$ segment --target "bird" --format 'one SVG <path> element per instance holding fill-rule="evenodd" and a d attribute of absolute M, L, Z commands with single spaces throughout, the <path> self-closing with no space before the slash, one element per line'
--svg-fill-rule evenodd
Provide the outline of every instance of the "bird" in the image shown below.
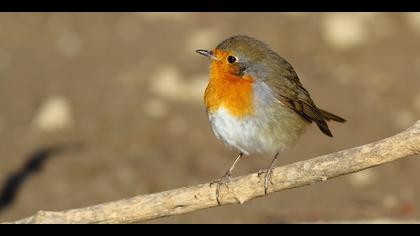
<path fill-rule="evenodd" d="M 228 183 L 231 178 L 234 168 L 242 157 L 255 153 L 264 153 L 274 156 L 268 168 L 258 172 L 258 176 L 265 174 L 264 181 L 264 193 L 267 194 L 273 172 L 279 154 L 286 149 L 294 145 L 310 123 L 315 123 L 324 135 L 333 137 L 326 121 L 346 122 L 344 118 L 319 108 L 315 104 L 308 91 L 303 86 L 296 72 L 288 62 L 265 43 L 255 38 L 244 35 L 236 35 L 223 40 L 213 50 L 202 49 L 196 50 L 196 52 L 211 59 L 210 68 L 210 78 L 204 93 L 204 102 L 209 122 L 214 135 L 228 146 L 238 150 L 239 154 L 226 173 L 220 178 L 213 180 L 210 184 L 217 184 L 216 197 L 219 206 L 220 186 Z"/>

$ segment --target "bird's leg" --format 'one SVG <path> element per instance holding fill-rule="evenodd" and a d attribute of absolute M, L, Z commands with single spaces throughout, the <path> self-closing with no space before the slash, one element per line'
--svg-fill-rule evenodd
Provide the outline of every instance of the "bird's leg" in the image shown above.
<path fill-rule="evenodd" d="M 238 156 L 233 163 L 227 172 L 220 178 L 214 180 L 210 182 L 210 186 L 214 185 L 212 184 L 217 184 L 216 193 L 216 198 L 219 205 L 220 205 L 219 197 L 220 195 L 220 187 L 223 183 L 224 184 L 226 185 L 229 181 L 232 174 L 232 172 L 236 165 L 239 161 L 243 155 L 243 154 L 241 151 Z"/>
<path fill-rule="evenodd" d="M 232 172 L 236 165 L 239 161 L 240 159 L 243 155 L 242 151 L 235 160 L 227 172 L 220 178 L 214 180 L 210 182 L 210 185 L 212 185 L 216 183 L 225 182 L 227 182 L 226 179 L 228 180 L 231 176 Z"/>
<path fill-rule="evenodd" d="M 265 170 L 262 170 L 258 171 L 258 177 L 265 173 L 264 184 L 264 192 L 266 196 L 268 188 L 269 187 L 269 183 L 272 184 L 273 184 L 272 179 L 273 169 L 275 168 L 277 159 L 279 154 L 278 152 L 277 152 L 274 157 L 270 164 L 269 168 Z"/>

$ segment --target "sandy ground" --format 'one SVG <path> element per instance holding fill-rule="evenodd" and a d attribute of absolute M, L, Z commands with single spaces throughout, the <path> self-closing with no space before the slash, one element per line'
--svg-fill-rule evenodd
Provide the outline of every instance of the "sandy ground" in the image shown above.
<path fill-rule="evenodd" d="M 202 99 L 208 76 L 208 60 L 194 53 L 194 49 L 211 48 L 226 37 L 237 34 L 254 36 L 266 42 L 293 65 L 305 86 L 319 106 L 347 118 L 347 124 L 331 124 L 334 139 L 324 136 L 315 126 L 311 127 L 294 147 L 281 155 L 279 165 L 285 164 L 356 146 L 392 135 L 408 127 L 420 118 L 420 14 L 287 13 L 247 14 L 220 13 L 190 14 L 185 13 L 50 14 L 0 14 L 0 183 L 3 187 L 0 199 L 0 221 L 9 221 L 28 216 L 39 210 L 65 210 L 209 181 L 224 173 L 237 153 L 227 148 L 213 136 L 208 123 Z M 420 220 L 420 187 L 418 183 L 420 164 L 418 158 L 412 157 L 362 172 L 306 187 L 281 192 L 240 205 L 215 208 L 184 215 L 156 220 L 149 223 L 270 223 L 335 222 L 383 219 Z M 268 165 L 272 157 L 254 155 L 240 162 L 235 175 L 253 172 Z"/>

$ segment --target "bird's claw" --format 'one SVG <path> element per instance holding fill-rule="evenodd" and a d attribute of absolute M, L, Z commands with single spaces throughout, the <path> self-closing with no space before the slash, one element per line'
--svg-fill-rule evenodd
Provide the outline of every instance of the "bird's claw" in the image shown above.
<path fill-rule="evenodd" d="M 231 179 L 231 175 L 232 175 L 230 171 L 228 171 L 220 178 L 214 180 L 210 182 L 210 188 L 213 184 L 217 184 L 216 191 L 216 198 L 218 205 L 221 205 L 219 198 L 220 194 L 220 186 L 222 185 L 226 185 L 224 186 L 228 187 L 228 181 L 229 183 Z"/>
<path fill-rule="evenodd" d="M 258 171 L 257 176 L 259 177 L 263 174 L 265 174 L 264 181 L 264 193 L 266 196 L 269 186 L 269 184 L 273 185 L 274 184 L 272 180 L 272 176 L 274 167 L 270 167 L 269 169 L 263 170 Z"/>

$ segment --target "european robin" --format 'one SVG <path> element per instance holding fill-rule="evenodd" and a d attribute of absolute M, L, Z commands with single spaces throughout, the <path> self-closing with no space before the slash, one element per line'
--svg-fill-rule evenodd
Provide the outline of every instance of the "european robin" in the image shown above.
<path fill-rule="evenodd" d="M 228 182 L 235 166 L 243 155 L 248 155 L 252 153 L 267 153 L 275 156 L 267 170 L 260 171 L 259 175 L 265 172 L 264 187 L 265 194 L 267 191 L 275 163 L 280 152 L 293 145 L 304 131 L 308 124 L 314 122 L 324 134 L 331 137 L 333 136 L 326 122 L 331 120 L 339 122 L 346 122 L 343 118 L 321 109 L 316 106 L 309 93 L 300 82 L 297 74 L 289 63 L 261 41 L 250 37 L 241 35 L 228 38 L 223 41 L 213 50 L 197 50 L 196 52 L 211 59 L 210 74 L 210 79 L 204 95 L 204 100 L 210 124 L 215 136 L 226 144 L 238 150 L 239 154 L 227 172 L 220 178 L 211 183 L 217 183 L 216 195 L 218 202 L 220 185 Z"/>

